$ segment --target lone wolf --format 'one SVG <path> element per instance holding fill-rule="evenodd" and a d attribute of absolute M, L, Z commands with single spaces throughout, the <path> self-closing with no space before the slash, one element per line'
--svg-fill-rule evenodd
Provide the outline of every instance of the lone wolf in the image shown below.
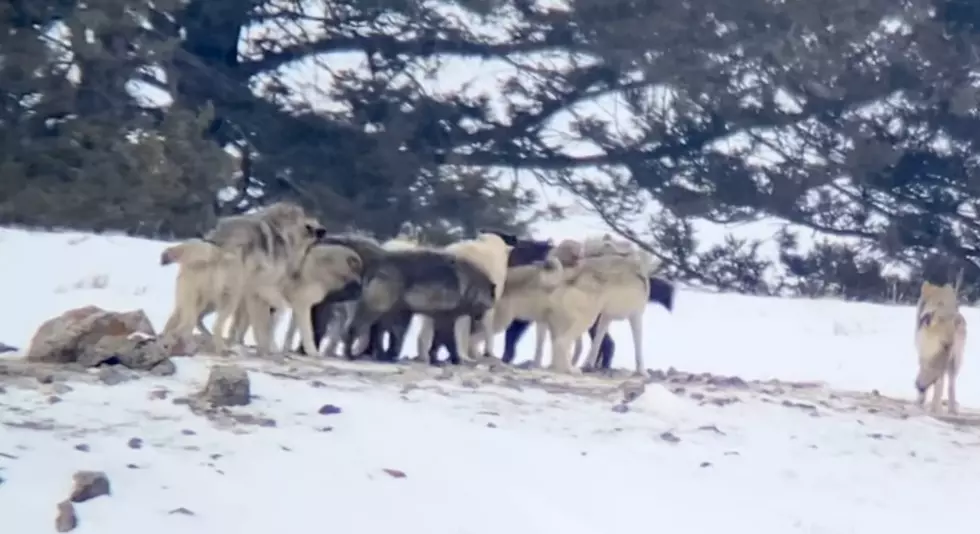
<path fill-rule="evenodd" d="M 921 406 L 925 405 L 926 394 L 929 388 L 933 388 L 931 411 L 936 414 L 941 410 L 944 381 L 948 379 L 948 392 L 947 407 L 950 414 L 957 414 L 956 387 L 956 378 L 962 364 L 966 335 L 966 321 L 958 309 L 957 296 L 957 288 L 950 284 L 940 286 L 923 281 L 917 309 L 917 321 L 915 341 L 918 354 L 919 368 L 915 383 L 918 394 L 917 402 Z"/>

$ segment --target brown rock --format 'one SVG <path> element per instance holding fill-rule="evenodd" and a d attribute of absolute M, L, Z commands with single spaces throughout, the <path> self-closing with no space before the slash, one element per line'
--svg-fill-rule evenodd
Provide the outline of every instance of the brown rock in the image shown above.
<path fill-rule="evenodd" d="M 250 384 L 247 372 L 243 368 L 232 365 L 217 365 L 212 367 L 205 388 L 199 394 L 200 398 L 215 406 L 240 406 L 250 404 Z"/>
<path fill-rule="evenodd" d="M 69 498 L 70 502 L 79 503 L 84 502 L 100 496 L 111 494 L 110 482 L 106 474 L 102 472 L 90 471 L 78 471 L 73 475 L 74 485 L 73 489 Z"/>
<path fill-rule="evenodd" d="M 167 358 L 166 344 L 155 339 L 155 331 L 143 310 L 124 312 L 108 311 L 93 305 L 68 311 L 43 323 L 35 333 L 27 350 L 25 359 L 32 362 L 55 363 L 79 363 L 86 366 L 93 366 L 105 363 L 118 363 L 134 369 L 150 369 Z"/>
<path fill-rule="evenodd" d="M 57 515 L 55 521 L 55 525 L 56 531 L 61 533 L 70 531 L 74 529 L 78 526 L 78 519 L 73 504 L 69 501 L 64 501 L 57 504 Z"/>

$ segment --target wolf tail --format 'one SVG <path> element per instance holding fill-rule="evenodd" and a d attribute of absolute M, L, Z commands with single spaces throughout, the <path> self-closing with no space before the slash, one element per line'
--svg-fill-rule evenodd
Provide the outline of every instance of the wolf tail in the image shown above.
<path fill-rule="evenodd" d="M 675 289 L 674 284 L 660 277 L 653 276 L 649 278 L 650 282 L 649 287 L 648 302 L 661 304 L 667 311 L 672 311 L 674 300 Z"/>
<path fill-rule="evenodd" d="M 215 261 L 220 258 L 221 252 L 219 248 L 212 243 L 199 239 L 192 239 L 167 248 L 161 253 L 160 260 L 160 265 L 165 266 L 176 262 L 182 266 L 199 267 L 205 266 Z"/>
<path fill-rule="evenodd" d="M 918 392 L 923 393 L 936 382 L 943 373 L 947 370 L 947 366 L 950 360 L 952 343 L 943 343 L 937 356 L 925 365 L 921 365 L 915 381 L 915 386 Z"/>

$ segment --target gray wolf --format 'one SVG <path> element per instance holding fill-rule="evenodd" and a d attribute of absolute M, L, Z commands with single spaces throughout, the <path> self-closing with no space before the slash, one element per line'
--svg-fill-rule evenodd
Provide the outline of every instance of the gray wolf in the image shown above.
<path fill-rule="evenodd" d="M 353 358 L 352 347 L 354 339 L 368 332 L 368 328 L 381 318 L 395 314 L 419 314 L 434 319 L 439 323 L 451 321 L 455 324 L 454 338 L 457 347 L 469 347 L 468 333 L 457 319 L 464 315 L 475 321 L 481 321 L 494 304 L 497 290 L 490 278 L 484 271 L 472 263 L 441 251 L 426 249 L 389 251 L 377 257 L 372 264 L 365 262 L 362 294 L 347 330 L 346 357 Z M 403 340 L 397 342 L 399 347 Z"/>
<path fill-rule="evenodd" d="M 917 402 L 920 406 L 924 405 L 928 389 L 933 388 L 931 411 L 936 414 L 941 410 L 944 382 L 948 379 L 948 396 L 947 403 L 949 413 L 956 414 L 958 409 L 956 397 L 956 379 L 962 364 L 966 335 L 966 320 L 958 310 L 957 290 L 953 285 L 947 284 L 940 286 L 923 281 L 917 308 L 917 322 L 915 340 L 918 355 L 919 369 L 915 382 L 915 386 L 918 393 Z"/>
<path fill-rule="evenodd" d="M 579 373 L 578 369 L 572 367 L 571 354 L 572 345 L 588 328 L 590 324 L 596 323 L 596 337 L 604 336 L 611 321 L 625 319 L 629 321 L 634 340 L 636 373 L 641 375 L 645 369 L 642 350 L 642 317 L 646 308 L 649 291 L 651 270 L 657 266 L 636 255 L 610 255 L 583 258 L 577 266 L 566 269 L 567 275 L 564 282 L 551 296 L 550 307 L 546 323 L 551 334 L 553 355 L 551 365 L 552 371 L 568 373 Z M 598 356 L 599 343 L 593 342 L 586 360 L 586 367 L 594 366 Z"/>
<path fill-rule="evenodd" d="M 215 228 L 205 234 L 204 239 L 238 256 L 242 266 L 245 291 L 233 296 L 226 305 L 219 307 L 214 327 L 216 345 L 219 352 L 224 350 L 224 334 L 227 321 L 237 314 L 235 333 L 245 333 L 238 327 L 245 316 L 253 329 L 259 354 L 267 354 L 271 351 L 273 321 L 272 310 L 286 310 L 290 305 L 283 291 L 288 277 L 299 270 L 301 262 L 308 248 L 327 232 L 315 218 L 307 215 L 301 206 L 287 202 L 276 202 L 253 214 L 220 218 Z M 244 315 L 239 308 L 244 302 Z"/>
<path fill-rule="evenodd" d="M 293 330 L 298 327 L 305 353 L 313 355 L 318 351 L 313 337 L 311 310 L 314 305 L 328 298 L 337 303 L 341 299 L 353 300 L 360 296 L 362 264 L 361 258 L 352 249 L 337 245 L 315 244 L 308 249 L 297 272 L 288 277 L 284 291 L 292 310 L 292 317 L 287 335 L 287 344 L 291 338 Z"/>
<path fill-rule="evenodd" d="M 398 309 L 382 316 L 368 328 L 366 344 L 355 352 L 359 354 L 370 353 L 376 360 L 387 360 L 396 359 L 401 352 L 406 334 L 413 314 L 403 309 Z M 346 303 L 338 305 L 334 302 L 323 301 L 313 306 L 311 310 L 314 343 L 318 347 L 321 340 L 329 335 L 328 352 L 334 353 L 337 344 L 353 316 L 357 303 Z M 363 272 L 372 272 L 389 251 L 385 246 L 391 249 L 411 248 L 412 240 L 410 236 L 400 235 L 382 245 L 369 236 L 351 233 L 330 235 L 320 238 L 319 243 L 340 245 L 353 249 L 363 261 Z M 388 348 L 383 347 L 383 336 L 388 333 Z"/>
<path fill-rule="evenodd" d="M 465 261 L 470 262 L 484 273 L 498 290 L 502 290 L 507 276 L 508 259 L 512 247 L 506 244 L 500 236 L 492 233 L 479 233 L 476 238 L 457 242 L 445 247 L 445 252 Z M 493 357 L 493 337 L 494 311 L 492 307 L 482 317 L 479 325 L 471 324 L 467 316 L 463 315 L 456 319 L 460 323 L 454 326 L 454 332 L 465 329 L 471 344 L 465 347 L 456 346 L 457 351 L 465 350 L 456 356 L 461 360 L 474 361 L 477 336 L 484 346 L 483 357 Z M 419 355 L 430 354 L 434 334 L 433 318 L 423 318 L 418 339 Z M 493 295 L 495 302 L 500 296 L 499 291 Z"/>
<path fill-rule="evenodd" d="M 514 247 L 509 262 L 510 266 L 526 265 L 535 261 L 542 261 L 554 250 L 553 254 L 568 268 L 577 264 L 578 260 L 586 254 L 584 243 L 574 240 L 564 240 L 556 246 L 550 241 L 541 241 L 520 238 L 506 232 L 494 231 Z M 673 283 L 659 276 L 651 276 L 648 302 L 660 304 L 670 312 L 673 308 L 675 289 Z M 531 323 L 519 319 L 512 322 L 505 332 L 505 346 L 502 358 L 504 362 L 511 363 L 515 357 L 517 344 Z M 589 254 L 625 251 L 633 250 L 622 242 L 615 242 L 610 245 L 602 243 L 612 239 L 607 235 L 600 238 L 591 238 Z M 615 343 L 608 334 L 601 337 L 599 352 L 600 356 L 599 367 L 603 369 L 610 369 L 615 352 Z M 588 328 L 589 336 L 595 341 L 597 322 Z"/>
<path fill-rule="evenodd" d="M 191 239 L 165 249 L 161 255 L 160 264 L 164 266 L 176 263 L 180 266 L 175 287 L 174 308 L 162 332 L 183 337 L 190 336 L 195 325 L 206 335 L 213 337 L 203 323 L 203 317 L 222 307 L 232 305 L 232 300 L 242 292 L 243 272 L 238 256 L 233 253 L 224 251 L 216 245 L 201 239 Z"/>

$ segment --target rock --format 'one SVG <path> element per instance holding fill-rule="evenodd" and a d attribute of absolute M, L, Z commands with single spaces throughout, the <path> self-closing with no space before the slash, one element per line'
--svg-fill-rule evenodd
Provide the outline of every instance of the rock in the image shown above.
<path fill-rule="evenodd" d="M 79 503 L 93 499 L 97 497 L 111 494 L 110 482 L 106 474 L 102 472 L 92 471 L 78 471 L 73 475 L 74 487 L 69 498 L 70 502 Z"/>
<path fill-rule="evenodd" d="M 106 336 L 119 336 L 126 337 L 133 333 L 140 332 L 150 335 L 155 335 L 152 325 L 142 310 L 127 312 L 111 312 L 95 306 L 88 306 L 67 311 L 58 317 L 50 319 L 41 325 L 35 333 L 27 350 L 26 359 L 30 361 L 53 363 L 68 363 L 77 361 L 77 348 L 89 345 Z"/>
<path fill-rule="evenodd" d="M 91 447 L 87 444 L 83 443 L 79 444 L 76 444 L 74 448 L 79 451 L 84 452 L 89 452 Z"/>
<path fill-rule="evenodd" d="M 132 377 L 127 376 L 119 366 L 104 366 L 99 371 L 99 380 L 103 383 L 110 386 L 119 384 L 130 379 Z"/>
<path fill-rule="evenodd" d="M 624 403 L 621 403 L 617 404 L 612 407 L 612 411 L 618 413 L 625 413 L 629 411 L 629 409 L 628 404 Z"/>
<path fill-rule="evenodd" d="M 26 361 L 59 364 L 77 363 L 85 367 L 93 367 L 103 365 L 121 365 L 134 370 L 152 371 L 162 375 L 173 374 L 175 367 L 165 364 L 178 343 L 174 340 L 157 338 L 152 326 L 143 310 L 120 312 L 108 311 L 93 305 L 69 311 L 42 324 L 32 338 L 25 357 Z"/>
<path fill-rule="evenodd" d="M 157 376 L 171 376 L 176 374 L 176 366 L 172 360 L 167 359 L 160 362 L 154 366 L 150 369 L 150 373 Z"/>
<path fill-rule="evenodd" d="M 72 531 L 78 526 L 78 519 L 73 504 L 69 501 L 64 501 L 57 504 L 57 515 L 55 521 L 56 532 L 60 532 L 60 533 Z"/>
<path fill-rule="evenodd" d="M 142 448 L 143 444 L 143 440 L 138 437 L 134 437 L 127 441 L 128 446 L 133 449 L 138 449 Z"/>
<path fill-rule="evenodd" d="M 317 412 L 322 415 L 329 415 L 338 414 L 342 412 L 341 408 L 337 406 L 330 404 L 324 404 Z"/>
<path fill-rule="evenodd" d="M 405 478 L 408 476 L 404 472 L 396 469 L 383 468 L 382 471 L 383 471 L 390 476 L 394 478 Z"/>
<path fill-rule="evenodd" d="M 664 441 L 670 443 L 677 443 L 681 441 L 677 436 L 670 432 L 664 432 L 660 434 L 660 438 Z"/>
<path fill-rule="evenodd" d="M 243 368 L 232 365 L 217 365 L 212 367 L 205 387 L 198 395 L 201 399 L 215 406 L 242 406 L 250 403 L 250 384 L 247 372 Z"/>

